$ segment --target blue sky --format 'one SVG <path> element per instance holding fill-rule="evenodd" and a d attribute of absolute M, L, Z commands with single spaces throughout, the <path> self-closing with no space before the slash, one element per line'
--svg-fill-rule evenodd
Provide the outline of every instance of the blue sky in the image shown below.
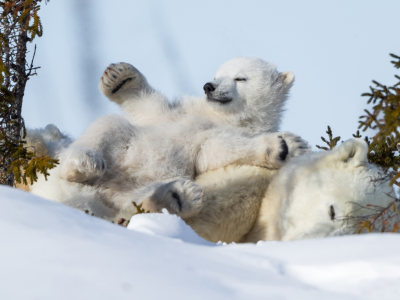
<path fill-rule="evenodd" d="M 154 0 L 138 1 L 120 0 L 116 1 L 98 0 L 54 0 L 43 6 L 40 12 L 44 29 L 44 35 L 34 41 L 38 47 L 35 62 L 39 66 L 38 75 L 28 82 L 23 109 L 23 115 L 29 127 L 44 127 L 51 122 L 77 138 L 95 118 L 108 113 L 118 113 L 118 108 L 107 100 L 96 88 L 104 68 L 111 62 L 125 61 L 134 64 L 147 78 L 151 85 L 171 97 L 186 95 L 203 95 L 203 85 L 213 78 L 215 72 L 222 63 L 236 56 L 250 56 L 259 57 L 276 64 L 279 71 L 293 71 L 296 77 L 281 129 L 298 133 L 313 145 L 320 144 L 320 136 L 325 134 L 326 126 L 331 125 L 335 134 L 347 139 L 356 131 L 359 117 L 366 106 L 367 99 L 359 95 L 368 91 L 372 79 L 388 84 L 395 82 L 394 75 L 396 71 L 390 63 L 389 53 L 400 54 L 398 15 L 400 4 L 399 0 L 373 1 L 366 0 L 340 1 L 273 1 L 265 0 L 231 1 L 212 0 L 192 1 L 174 0 L 168 1 Z"/>

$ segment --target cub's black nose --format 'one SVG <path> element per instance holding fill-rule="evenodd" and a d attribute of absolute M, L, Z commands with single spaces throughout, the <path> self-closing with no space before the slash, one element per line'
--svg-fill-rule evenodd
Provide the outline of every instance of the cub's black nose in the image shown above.
<path fill-rule="evenodd" d="M 213 84 L 209 82 L 210 83 L 206 83 L 203 88 L 205 92 L 206 95 L 207 93 L 207 95 L 215 90 L 215 88 Z"/>

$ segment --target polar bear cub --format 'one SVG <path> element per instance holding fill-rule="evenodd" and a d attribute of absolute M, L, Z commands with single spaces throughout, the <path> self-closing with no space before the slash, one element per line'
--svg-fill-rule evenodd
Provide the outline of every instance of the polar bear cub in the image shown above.
<path fill-rule="evenodd" d="M 375 165 L 368 163 L 367 156 L 368 147 L 362 139 L 351 139 L 336 147 L 332 151 L 311 153 L 294 158 L 279 170 L 272 170 L 248 166 L 230 166 L 202 174 L 194 181 L 204 189 L 203 206 L 198 214 L 184 219 L 198 234 L 207 240 L 215 242 L 256 242 L 260 240 L 290 240 L 322 237 L 353 233 L 356 221 L 348 216 L 358 216 L 369 212 L 359 207 L 371 204 L 386 207 L 393 199 L 393 188 L 389 186 L 389 178 Z"/>
<path fill-rule="evenodd" d="M 91 186 L 90 197 L 108 208 L 110 212 L 104 215 L 99 212 L 98 216 L 114 219 L 122 216 L 126 218 L 134 211 L 132 200 L 140 204 L 144 199 L 153 199 L 149 204 L 152 211 L 158 211 L 165 206 L 171 212 L 183 216 L 195 214 L 201 207 L 202 188 L 193 184 L 192 180 L 201 173 L 231 164 L 259 166 L 274 169 L 279 168 L 291 158 L 308 152 L 310 148 L 304 140 L 294 134 L 281 132 L 267 133 L 278 128 L 283 106 L 294 77 L 292 73 L 279 73 L 273 65 L 262 60 L 253 58 L 237 58 L 223 65 L 217 73 L 215 80 L 205 85 L 206 98 L 186 99 L 172 105 L 159 93 L 150 87 L 145 77 L 132 66 L 124 63 L 113 65 L 106 70 L 100 83 L 100 88 L 106 96 L 120 105 L 128 117 L 114 116 L 106 116 L 94 122 L 81 137 L 69 146 L 61 155 L 61 164 L 58 171 L 62 181 L 56 186 L 66 186 L 58 189 L 57 201 L 66 201 L 72 197 L 79 200 Z M 89 209 L 96 214 L 97 208 L 93 207 Z M 67 190 L 77 190 L 72 195 Z M 34 188 L 35 193 L 43 192 Z"/>
<path fill-rule="evenodd" d="M 274 65 L 259 58 L 243 57 L 237 57 L 223 64 L 218 70 L 213 80 L 205 84 L 203 88 L 205 93 L 205 98 L 191 97 L 184 97 L 179 101 L 171 102 L 161 93 L 152 88 L 143 74 L 130 64 L 126 63 L 111 64 L 105 71 L 99 83 L 99 88 L 103 94 L 115 103 L 119 104 L 125 114 L 134 125 L 152 125 L 175 120 L 185 114 L 199 114 L 210 119 L 215 122 L 221 122 L 238 127 L 245 127 L 256 133 L 268 131 L 273 132 L 278 132 L 288 94 L 294 80 L 294 74 L 290 72 L 278 72 Z"/>
<path fill-rule="evenodd" d="M 202 206 L 202 188 L 191 181 L 199 174 L 231 164 L 260 166 L 271 169 L 279 168 L 291 158 L 308 152 L 309 148 L 306 142 L 299 137 L 288 133 L 268 133 L 252 136 L 242 129 L 226 126 L 215 126 L 207 120 L 185 118 L 180 122 L 166 123 L 161 126 L 139 127 L 134 125 L 121 116 L 108 116 L 100 119 L 91 125 L 82 136 L 60 154 L 60 165 L 52 172 L 48 182 L 42 179 L 32 186 L 32 193 L 80 208 L 86 203 L 90 206 L 85 208 L 97 216 L 113 220 L 130 217 L 136 211 L 131 202 L 141 203 L 145 199 L 153 199 L 149 204 L 150 211 L 157 212 L 164 208 L 183 217 L 197 213 Z"/>

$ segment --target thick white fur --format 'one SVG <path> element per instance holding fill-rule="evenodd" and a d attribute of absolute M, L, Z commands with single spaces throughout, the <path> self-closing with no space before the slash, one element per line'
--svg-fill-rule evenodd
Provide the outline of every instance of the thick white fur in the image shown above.
<path fill-rule="evenodd" d="M 352 139 L 328 152 L 309 153 L 292 159 L 281 169 L 275 170 L 253 166 L 233 165 L 206 172 L 197 177 L 196 181 L 181 180 L 173 181 L 165 185 L 159 184 L 155 193 L 153 189 L 147 190 L 147 207 L 155 211 L 164 206 L 169 206 L 172 212 L 174 203 L 171 191 L 181 191 L 183 205 L 191 206 L 181 216 L 198 234 L 209 241 L 240 242 L 256 242 L 260 240 L 290 240 L 331 236 L 351 233 L 355 220 L 345 218 L 350 215 L 356 216 L 367 212 L 359 209 L 359 205 L 371 204 L 385 206 L 392 200 L 393 191 L 383 173 L 379 168 L 367 162 L 367 145 L 362 139 Z M 50 171 L 49 183 L 46 184 L 42 178 L 33 187 L 44 197 L 59 201 L 82 210 L 89 210 L 95 214 L 112 220 L 116 219 L 115 210 L 108 206 L 107 202 L 102 200 L 98 187 L 73 183 L 60 179 L 60 167 Z M 331 206 L 334 208 L 335 215 L 332 221 Z"/>
<path fill-rule="evenodd" d="M 121 217 L 128 218 L 135 210 L 131 202 L 144 203 L 145 207 L 155 212 L 165 207 L 171 212 L 183 216 L 187 216 L 198 211 L 198 207 L 202 205 L 200 188 L 195 189 L 200 198 L 192 195 L 193 186 L 185 182 L 195 178 L 197 174 L 232 164 L 260 166 L 272 169 L 281 167 L 285 161 L 292 157 L 308 152 L 307 144 L 299 137 L 286 133 L 275 133 L 261 134 L 254 137 L 250 136 L 240 128 L 228 127 L 208 127 L 209 122 L 199 123 L 199 119 L 189 120 L 185 123 L 167 123 L 162 126 L 148 127 L 136 127 L 121 116 L 107 116 L 92 124 L 81 137 L 60 154 L 61 164 L 53 170 L 47 182 L 42 178 L 31 187 L 32 192 L 49 199 L 68 203 L 73 206 L 89 210 L 98 216 L 114 220 Z M 286 141 L 289 151 L 287 158 L 283 162 L 279 157 L 282 140 Z M 90 203 L 102 202 L 100 212 L 96 204 L 92 207 Z M 178 195 L 178 199 L 173 199 L 172 194 Z M 103 136 L 102 128 L 108 133 Z M 83 204 L 90 198 L 89 204 Z M 169 190 L 159 191 L 168 187 Z M 155 195 L 165 195 L 160 198 Z"/>
<path fill-rule="evenodd" d="M 165 185 L 159 184 L 155 192 L 151 189 L 141 191 L 148 196 L 144 201 L 152 211 L 157 211 L 161 207 L 167 206 L 171 211 L 178 210 L 171 191 L 181 192 L 183 206 L 190 206 L 181 216 L 198 234 L 209 241 L 240 242 L 256 242 L 260 240 L 290 240 L 331 236 L 351 233 L 355 220 L 345 218 L 350 215 L 356 216 L 367 212 L 359 209 L 359 205 L 371 204 L 385 206 L 392 200 L 393 191 L 381 170 L 367 161 L 367 145 L 362 139 L 352 139 L 328 152 L 309 153 L 292 159 L 279 170 L 275 170 L 253 166 L 233 165 L 206 172 L 197 177 L 196 181 L 181 180 L 173 181 Z M 33 186 L 40 195 L 83 210 L 89 210 L 95 214 L 112 220 L 116 219 L 115 210 L 108 207 L 107 202 L 102 200 L 98 187 L 73 183 L 60 179 L 60 167 L 52 170 L 47 185 L 42 178 Z M 332 221 L 331 206 L 335 209 L 335 215 Z"/>
<path fill-rule="evenodd" d="M 171 212 L 187 217 L 197 213 L 202 205 L 202 190 L 190 183 L 198 174 L 232 164 L 260 166 L 272 169 L 280 168 L 288 159 L 310 151 L 307 143 L 297 136 L 289 133 L 264 133 L 278 128 L 280 114 L 293 78 L 291 73 L 279 74 L 274 66 L 259 59 L 239 58 L 226 63 L 217 73 L 214 92 L 206 99 L 186 100 L 171 106 L 147 84 L 147 80 L 133 67 L 127 64 L 113 65 L 107 69 L 99 87 L 111 99 L 121 105 L 129 118 L 116 115 L 103 117 L 92 124 L 79 139 L 60 154 L 61 165 L 53 171 L 48 184 L 42 179 L 32 187 L 33 193 L 78 207 L 88 209 L 96 215 L 114 220 L 121 217 L 128 218 L 135 210 L 131 202 L 141 203 L 152 211 L 160 211 L 165 207 Z M 225 99 L 231 97 L 230 103 L 220 103 L 215 99 Z M 239 76 L 247 81 L 234 81 Z M 120 85 L 128 78 L 125 85 Z M 95 204 L 100 203 L 101 209 Z"/>
<path fill-rule="evenodd" d="M 260 240 L 290 240 L 322 237 L 345 234 L 354 232 L 355 219 L 346 219 L 348 215 L 356 216 L 367 213 L 359 205 L 373 204 L 385 207 L 392 200 L 393 190 L 389 185 L 389 181 L 381 170 L 367 161 L 367 145 L 362 139 L 352 139 L 328 152 L 311 153 L 294 158 L 279 170 L 270 170 L 258 167 L 242 166 L 231 166 L 202 174 L 194 182 L 204 188 L 203 207 L 199 213 L 185 220 L 197 233 L 206 239 L 215 242 L 220 240 L 226 242 L 256 242 Z M 331 206 L 336 214 L 332 220 Z"/>
<path fill-rule="evenodd" d="M 99 83 L 99 88 L 110 100 L 119 104 L 128 119 L 135 125 L 153 125 L 175 120 L 187 114 L 198 114 L 209 119 L 214 122 L 232 125 L 236 127 L 244 127 L 251 130 L 254 134 L 267 131 L 272 132 L 278 131 L 290 87 L 294 84 L 294 74 L 290 72 L 279 73 L 274 65 L 259 58 L 237 57 L 223 64 L 217 71 L 214 80 L 210 82 L 215 89 L 210 95 L 205 94 L 204 98 L 192 97 L 187 96 L 172 103 L 161 93 L 152 88 L 143 74 L 130 64 L 126 63 L 111 64 L 105 71 Z M 229 103 L 224 104 L 219 100 L 232 99 Z M 125 82 L 116 93 L 112 92 L 123 82 Z M 234 79 L 246 79 L 239 81 Z"/>

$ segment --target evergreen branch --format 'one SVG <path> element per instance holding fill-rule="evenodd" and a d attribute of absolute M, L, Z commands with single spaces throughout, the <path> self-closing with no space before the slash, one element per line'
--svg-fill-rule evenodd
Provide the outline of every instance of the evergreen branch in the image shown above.
<path fill-rule="evenodd" d="M 327 151 L 333 149 L 337 144 L 339 140 L 340 142 L 340 136 L 333 138 L 333 134 L 331 129 L 329 125 L 328 127 L 326 127 L 329 129 L 325 132 L 328 134 L 329 140 L 328 142 L 324 137 L 321 137 L 321 140 L 328 145 L 329 148 L 317 145 L 315 146 L 318 148 Z"/>
<path fill-rule="evenodd" d="M 27 177 L 32 182 L 37 180 L 37 172 L 42 173 L 47 178 L 49 170 L 54 167 L 57 161 L 49 158 L 41 158 L 35 157 L 35 152 L 29 152 L 25 145 L 26 130 L 24 120 L 21 113 L 26 84 L 30 76 L 35 75 L 38 68 L 33 65 L 36 52 L 36 45 L 30 65 L 26 63 L 27 42 L 31 41 L 37 36 L 41 36 L 43 29 L 38 13 L 42 0 L 6 0 L 0 2 L 0 42 L 1 46 L 0 59 L 0 173 L 0 184 L 14 185 L 14 181 L 26 183 Z"/>

